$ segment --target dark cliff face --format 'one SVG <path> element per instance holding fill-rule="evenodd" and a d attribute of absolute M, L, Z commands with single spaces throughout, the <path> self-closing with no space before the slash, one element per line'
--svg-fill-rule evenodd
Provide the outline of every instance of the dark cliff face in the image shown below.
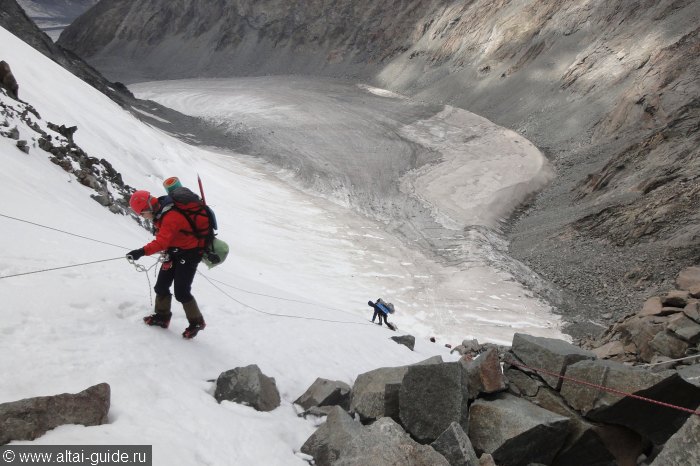
<path fill-rule="evenodd" d="M 314 0 L 306 2 L 271 0 L 143 0 L 104 0 L 66 29 L 58 42 L 108 74 L 121 79 L 151 79 L 296 73 L 360 78 L 425 100 L 455 104 L 522 133 L 550 156 L 559 176 L 538 196 L 511 229 L 512 252 L 552 280 L 579 295 L 586 303 L 620 311 L 662 285 L 684 265 L 700 261 L 700 153 L 698 137 L 700 85 L 700 2 L 692 0 L 575 0 L 455 0 Z M 652 270 L 659 259 L 669 271 L 665 276 Z M 570 251 L 570 262 L 562 261 L 561 249 Z"/>

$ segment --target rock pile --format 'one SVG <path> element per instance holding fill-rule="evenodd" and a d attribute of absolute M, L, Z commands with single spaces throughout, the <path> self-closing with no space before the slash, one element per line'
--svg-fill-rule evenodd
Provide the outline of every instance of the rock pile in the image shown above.
<path fill-rule="evenodd" d="M 700 387 L 689 382 L 673 370 L 660 373 L 598 358 L 596 354 L 564 341 L 516 334 L 510 349 L 500 354 L 497 347 L 462 348 L 464 357 L 456 362 L 444 362 L 439 357 L 409 366 L 381 368 L 359 375 L 351 390 L 348 410 L 338 402 L 333 408 L 327 408 L 329 397 L 322 396 L 328 418 L 301 448 L 301 452 L 312 456 L 316 465 L 355 465 L 366 464 L 381 465 L 421 465 L 426 464 L 523 466 L 533 464 L 561 466 L 591 465 L 694 464 L 698 455 L 686 447 L 697 430 L 698 415 L 690 414 L 700 406 Z M 314 382 L 317 391 L 323 385 L 323 393 L 334 393 L 339 391 L 329 380 L 322 384 Z M 625 393 L 677 406 L 672 408 L 619 393 Z M 309 410 L 312 397 L 303 396 L 296 402 L 305 401 L 304 409 Z M 471 351 L 479 355 L 470 361 Z"/>
<path fill-rule="evenodd" d="M 142 223 L 129 209 L 128 200 L 134 190 L 123 182 L 122 177 L 105 158 L 100 159 L 90 156 L 74 142 L 73 137 L 78 128 L 55 124 L 44 120 L 32 105 L 19 101 L 10 100 L 6 90 L 0 87 L 0 136 L 15 140 L 19 150 L 29 155 L 47 153 L 51 162 L 59 166 L 65 171 L 75 176 L 79 183 L 92 189 L 91 198 L 107 208 L 112 212 L 131 216 Z"/>
<path fill-rule="evenodd" d="M 610 327 L 598 340 L 584 342 L 584 346 L 588 347 L 602 359 L 610 359 L 632 364 L 649 363 L 659 370 L 697 363 L 700 359 L 700 290 L 700 267 L 689 267 L 680 272 L 676 280 L 677 289 L 669 291 L 662 295 L 649 298 L 638 312 L 624 317 Z"/>

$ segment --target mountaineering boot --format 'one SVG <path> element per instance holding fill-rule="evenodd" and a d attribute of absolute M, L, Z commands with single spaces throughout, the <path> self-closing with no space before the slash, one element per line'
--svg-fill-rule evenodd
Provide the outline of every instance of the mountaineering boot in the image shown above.
<path fill-rule="evenodd" d="M 143 318 L 143 319 L 146 324 L 150 326 L 158 326 L 167 329 L 169 325 L 172 314 L 170 313 L 166 314 L 162 313 L 155 313 L 151 315 Z"/>
<path fill-rule="evenodd" d="M 182 334 L 184 339 L 190 339 L 195 337 L 199 331 L 205 329 L 206 324 L 195 299 L 193 299 L 187 303 L 183 303 L 183 307 L 189 323 L 189 325 Z"/>
<path fill-rule="evenodd" d="M 172 314 L 170 309 L 171 307 L 172 295 L 156 295 L 155 302 L 155 313 L 149 316 L 143 318 L 145 323 L 150 326 L 159 326 L 163 328 L 168 328 Z"/>

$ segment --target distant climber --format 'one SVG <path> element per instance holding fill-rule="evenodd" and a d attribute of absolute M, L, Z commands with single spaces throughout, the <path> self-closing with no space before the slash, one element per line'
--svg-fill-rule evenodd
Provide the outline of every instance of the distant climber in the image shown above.
<path fill-rule="evenodd" d="M 201 200 L 193 192 L 191 202 L 176 204 L 170 196 L 153 197 L 148 191 L 135 191 L 130 199 L 130 205 L 133 211 L 144 218 L 153 221 L 156 238 L 143 247 L 127 253 L 127 259 L 135 261 L 146 255 L 151 255 L 158 252 L 167 252 L 167 258 L 161 267 L 154 289 L 156 294 L 154 314 L 144 317 L 144 322 L 150 326 L 168 327 L 172 316 L 170 287 L 174 282 L 174 293 L 176 300 L 182 304 L 189 324 L 182 335 L 187 339 L 195 337 L 206 325 L 197 303 L 191 292 L 191 286 L 199 264 L 202 259 L 204 240 L 198 232 L 207 231 L 210 227 L 208 216 L 200 213 Z"/>
<path fill-rule="evenodd" d="M 374 323 L 375 320 L 378 316 L 378 325 L 382 326 L 382 319 L 390 330 L 395 330 L 395 326 L 388 322 L 387 318 L 388 314 L 394 314 L 394 309 L 393 304 L 387 303 L 380 298 L 375 301 L 377 302 L 368 301 L 367 305 L 374 309 L 374 313 L 371 321 Z"/>
<path fill-rule="evenodd" d="M 18 84 L 12 72 L 8 63 L 4 61 L 0 61 L 0 84 L 7 89 L 9 95 L 13 98 L 17 100 L 18 98 Z"/>

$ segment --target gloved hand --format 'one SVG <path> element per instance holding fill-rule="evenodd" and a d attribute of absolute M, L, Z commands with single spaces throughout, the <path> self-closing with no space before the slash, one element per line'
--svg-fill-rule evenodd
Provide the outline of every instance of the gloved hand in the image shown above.
<path fill-rule="evenodd" d="M 145 253 L 144 248 L 140 248 L 130 252 L 126 255 L 127 259 L 131 259 L 135 261 L 139 259 L 145 255 Z"/>

